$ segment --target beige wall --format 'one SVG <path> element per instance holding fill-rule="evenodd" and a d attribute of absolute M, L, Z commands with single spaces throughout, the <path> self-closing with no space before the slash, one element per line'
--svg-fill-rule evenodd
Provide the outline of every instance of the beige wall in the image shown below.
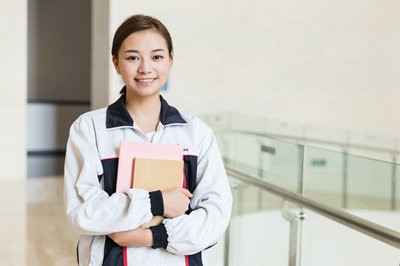
<path fill-rule="evenodd" d="M 268 117 L 279 120 L 354 130 L 382 135 L 400 135 L 400 125 L 397 121 L 397 109 L 400 103 L 400 48 L 400 17 L 398 13 L 400 2 L 394 0 L 380 1 L 323 1 L 315 0 L 301 1 L 264 1 L 260 0 L 240 1 L 156 1 L 150 2 L 122 0 L 110 2 L 110 44 L 112 35 L 120 23 L 131 14 L 143 13 L 155 16 L 165 23 L 172 35 L 175 47 L 175 60 L 170 79 L 170 89 L 165 95 L 170 102 L 188 112 L 197 113 L 227 111 L 237 111 L 252 114 L 263 114 Z M 114 71 L 110 67 L 110 102 L 116 99 L 121 84 Z"/>
<path fill-rule="evenodd" d="M 0 142 L 0 184 L 2 188 L 0 199 L 0 232 L 1 236 L 0 241 L 0 265 L 25 265 L 26 260 L 25 255 L 25 192 L 26 164 L 26 121 L 27 65 L 27 1 L 20 0 L 8 1 L 0 0 L 0 41 L 1 45 L 0 54 L 0 122 L 1 137 Z"/>
<path fill-rule="evenodd" d="M 1 45 L 0 54 L 0 84 L 0 118 L 1 124 L 0 153 L 0 181 L 11 180 L 20 180 L 25 179 L 26 175 L 26 103 L 27 81 L 27 27 L 26 23 L 27 19 L 26 1 L 20 0 L 16 1 L 0 1 L 0 41 Z"/>

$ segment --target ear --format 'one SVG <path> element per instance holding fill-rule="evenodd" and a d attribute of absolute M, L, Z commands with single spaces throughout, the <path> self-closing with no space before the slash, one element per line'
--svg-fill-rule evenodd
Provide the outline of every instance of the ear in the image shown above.
<path fill-rule="evenodd" d="M 112 56 L 112 58 L 113 64 L 115 68 L 117 73 L 120 75 L 121 75 L 121 73 L 118 65 L 119 61 L 118 63 L 118 57 Z"/>

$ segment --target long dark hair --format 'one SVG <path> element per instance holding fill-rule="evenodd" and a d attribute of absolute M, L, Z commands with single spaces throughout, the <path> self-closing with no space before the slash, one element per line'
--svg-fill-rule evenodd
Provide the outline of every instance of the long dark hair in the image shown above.
<path fill-rule="evenodd" d="M 133 33 L 144 30 L 153 29 L 157 30 L 163 37 L 166 40 L 170 57 L 174 56 L 173 55 L 173 49 L 172 40 L 169 32 L 165 26 L 157 19 L 150 16 L 148 16 L 141 14 L 137 14 L 139 15 L 134 15 L 130 17 L 121 24 L 115 33 L 113 40 L 111 52 L 112 56 L 118 59 L 118 53 L 121 46 L 123 42 L 127 37 Z M 126 87 L 121 89 L 120 94 L 126 94 Z"/>

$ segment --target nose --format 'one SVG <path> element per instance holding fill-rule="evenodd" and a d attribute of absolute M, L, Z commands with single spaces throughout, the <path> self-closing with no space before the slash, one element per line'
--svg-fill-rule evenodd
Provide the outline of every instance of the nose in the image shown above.
<path fill-rule="evenodd" d="M 151 64 L 151 62 L 147 59 L 142 59 L 140 65 L 138 69 L 138 72 L 142 74 L 146 73 L 150 73 L 152 69 Z"/>

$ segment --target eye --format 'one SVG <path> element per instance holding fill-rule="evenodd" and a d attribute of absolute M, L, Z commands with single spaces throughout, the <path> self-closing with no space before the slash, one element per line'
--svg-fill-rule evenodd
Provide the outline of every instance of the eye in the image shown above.
<path fill-rule="evenodd" d="M 128 57 L 128 60 L 136 60 L 140 59 L 136 56 L 132 56 Z"/>
<path fill-rule="evenodd" d="M 153 57 L 155 60 L 159 60 L 164 58 L 164 57 L 160 55 L 156 55 Z"/>

